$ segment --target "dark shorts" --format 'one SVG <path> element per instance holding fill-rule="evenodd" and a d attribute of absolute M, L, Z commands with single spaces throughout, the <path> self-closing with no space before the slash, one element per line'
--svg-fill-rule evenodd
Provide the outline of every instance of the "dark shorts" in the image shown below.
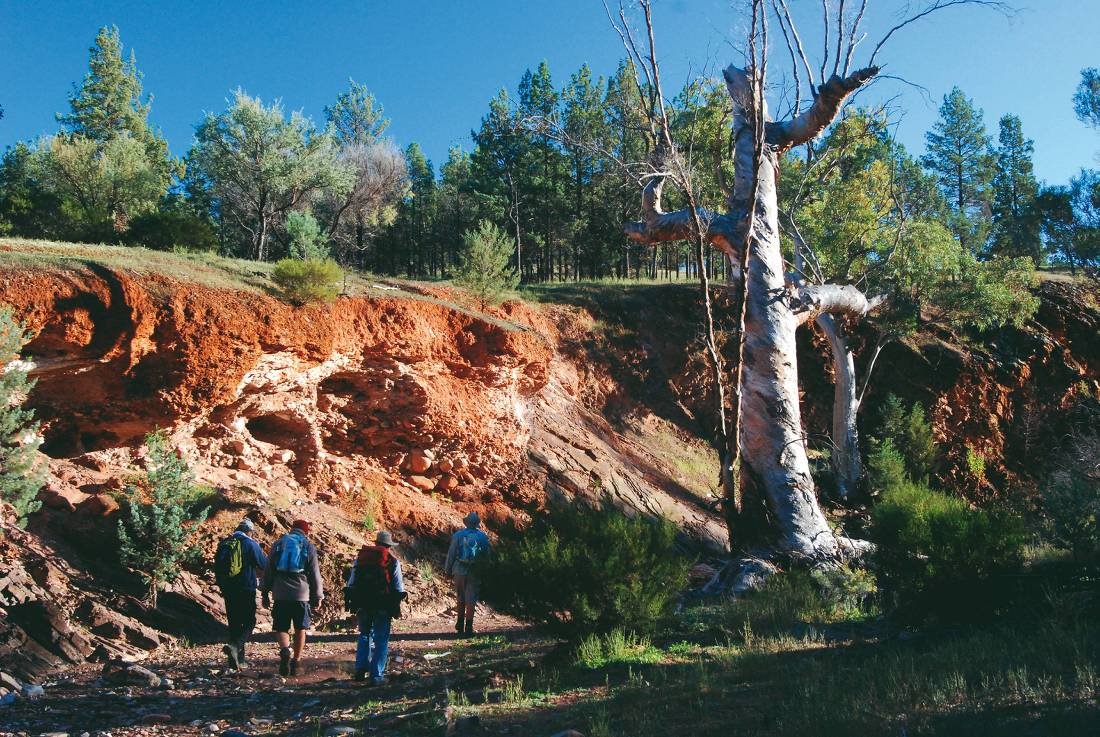
<path fill-rule="evenodd" d="M 310 612 L 310 607 L 307 602 L 291 601 L 276 601 L 272 604 L 272 632 L 290 632 L 292 624 L 296 631 L 309 629 L 311 625 Z"/>

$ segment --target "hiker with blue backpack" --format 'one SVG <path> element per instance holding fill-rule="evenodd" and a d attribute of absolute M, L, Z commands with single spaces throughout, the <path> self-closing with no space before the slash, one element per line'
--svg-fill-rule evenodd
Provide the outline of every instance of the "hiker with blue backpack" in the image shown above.
<path fill-rule="evenodd" d="M 400 560 L 393 554 L 392 549 L 396 544 L 389 532 L 379 531 L 376 536 L 374 544 L 361 546 L 344 591 L 346 608 L 357 615 L 359 631 L 355 664 L 355 680 L 362 681 L 369 675 L 372 685 L 381 685 L 384 681 L 384 672 L 387 663 L 392 620 L 401 616 L 401 603 L 406 597 Z"/>
<path fill-rule="evenodd" d="M 480 529 L 481 521 L 476 511 L 471 511 L 463 520 L 465 527 L 452 536 L 445 564 L 445 570 L 448 575 L 453 577 L 457 599 L 457 614 L 455 628 L 460 635 L 470 636 L 474 634 L 473 622 L 482 576 L 482 564 L 488 561 L 491 555 L 491 547 L 487 534 Z"/>
<path fill-rule="evenodd" d="M 269 606 L 272 595 L 275 601 L 272 607 L 273 630 L 276 634 L 280 648 L 279 661 L 279 674 L 283 676 L 296 676 L 300 669 L 300 659 L 311 623 L 311 610 L 317 608 L 324 599 L 323 587 L 316 546 L 306 538 L 310 530 L 310 523 L 304 520 L 298 520 L 293 523 L 291 530 L 273 545 L 264 574 L 262 591 L 264 607 Z M 290 632 L 293 626 L 294 632 L 292 652 Z"/>
<path fill-rule="evenodd" d="M 256 625 L 257 602 L 256 597 L 258 579 L 266 568 L 267 560 L 260 545 L 251 537 L 255 524 L 246 517 L 240 523 L 232 534 L 220 542 L 216 552 L 214 564 L 215 578 L 224 602 L 228 626 L 228 642 L 223 648 L 232 669 L 237 671 L 246 664 L 246 644 Z"/>

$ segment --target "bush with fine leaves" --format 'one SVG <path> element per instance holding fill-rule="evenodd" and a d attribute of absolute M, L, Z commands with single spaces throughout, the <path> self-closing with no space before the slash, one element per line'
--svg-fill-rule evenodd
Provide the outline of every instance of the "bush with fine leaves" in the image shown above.
<path fill-rule="evenodd" d="M 22 406 L 35 383 L 27 378 L 31 365 L 20 358 L 20 352 L 31 338 L 23 326 L 15 317 L 10 307 L 3 305 L 0 309 L 0 500 L 13 505 L 19 524 L 25 523 L 27 517 L 41 506 L 36 497 L 45 480 L 46 466 L 38 460 L 37 452 L 42 441 L 33 411 Z"/>
<path fill-rule="evenodd" d="M 520 277 L 511 265 L 515 248 L 512 242 L 504 231 L 490 221 L 481 221 L 476 229 L 470 230 L 463 234 L 464 247 L 454 281 L 473 294 L 483 303 L 498 303 L 504 295 L 518 286 Z"/>
<path fill-rule="evenodd" d="M 272 278 L 287 299 L 296 304 L 333 301 L 339 294 L 340 290 L 339 284 L 343 273 L 339 265 L 331 259 L 319 260 L 303 260 L 291 258 L 281 260 L 276 263 L 272 273 Z"/>
<path fill-rule="evenodd" d="M 639 516 L 631 518 L 608 504 L 596 508 L 577 504 L 555 506 L 546 514 L 536 517 L 528 528 L 504 530 L 485 583 L 498 606 L 518 616 L 539 621 L 574 639 L 593 632 L 607 632 L 617 628 L 638 632 L 650 631 L 669 612 L 686 584 L 688 561 L 675 550 L 676 526 L 667 520 Z"/>
<path fill-rule="evenodd" d="M 156 607 L 158 591 L 166 584 L 170 584 L 179 576 L 182 564 L 198 558 L 200 551 L 194 536 L 197 528 L 207 518 L 208 508 L 196 509 L 208 494 L 208 490 L 196 484 L 192 471 L 169 443 L 169 439 L 164 430 L 148 434 L 145 440 L 145 473 L 132 479 L 126 490 L 128 513 L 120 516 L 118 526 L 119 556 L 122 563 L 139 574 L 148 586 L 148 600 Z"/>
<path fill-rule="evenodd" d="M 902 619 L 918 620 L 933 617 L 947 622 L 981 619 L 995 612 L 1006 599 L 1006 575 L 1016 570 L 1022 561 L 1022 550 L 1026 539 L 1020 520 L 1009 513 L 971 508 L 963 499 L 932 490 L 921 484 L 906 482 L 887 490 L 872 512 L 872 537 L 877 546 L 874 561 L 880 589 L 889 597 Z"/>

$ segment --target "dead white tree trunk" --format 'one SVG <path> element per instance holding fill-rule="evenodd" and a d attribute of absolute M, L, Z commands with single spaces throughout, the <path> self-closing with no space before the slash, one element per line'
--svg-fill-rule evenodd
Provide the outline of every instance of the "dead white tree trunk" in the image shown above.
<path fill-rule="evenodd" d="M 805 323 L 812 319 L 830 343 L 834 372 L 834 398 L 831 428 L 830 464 L 833 471 L 839 497 L 843 500 L 851 498 L 859 489 L 863 473 L 857 422 L 857 417 L 862 397 L 858 394 L 854 355 L 843 326 L 837 319 L 838 315 L 859 320 L 880 306 L 884 301 L 883 296 L 868 299 L 862 291 L 851 285 L 806 285 L 801 283 L 801 275 L 806 273 L 804 254 L 809 249 L 796 229 L 792 229 L 795 258 L 795 274 L 791 278 L 798 291 L 798 299 L 804 310 L 800 315 L 800 323 Z"/>
<path fill-rule="evenodd" d="M 723 72 L 733 104 L 735 179 L 726 215 L 698 211 L 698 220 L 708 225 L 707 240 L 740 264 L 740 243 L 748 243 L 745 320 L 740 409 L 741 425 L 742 482 L 761 492 L 776 523 L 775 545 L 791 557 L 818 559 L 844 557 L 852 545 L 834 535 L 818 503 L 806 453 L 800 415 L 795 334 L 798 326 L 808 319 L 836 311 L 866 312 L 868 302 L 858 289 L 834 285 L 798 287 L 788 282 L 780 246 L 776 183 L 779 154 L 816 136 L 833 120 L 845 98 L 874 76 L 876 69 L 861 70 L 844 79 L 834 77 L 821 87 L 812 107 L 791 121 L 766 124 L 764 147 L 754 179 L 754 85 L 749 72 L 730 66 Z M 692 212 L 665 213 L 660 209 L 661 179 L 656 178 L 643 189 L 643 221 L 625 224 L 624 232 L 635 241 L 648 244 L 690 238 Z M 754 214 L 751 223 L 745 222 L 750 211 Z"/>
<path fill-rule="evenodd" d="M 862 476 L 862 465 L 857 424 L 859 404 L 857 392 L 854 355 L 849 346 L 847 337 L 833 315 L 827 313 L 818 316 L 815 321 L 830 343 L 834 369 L 834 398 L 832 418 L 830 460 L 836 483 L 838 496 L 842 499 L 848 499 L 857 492 Z"/>

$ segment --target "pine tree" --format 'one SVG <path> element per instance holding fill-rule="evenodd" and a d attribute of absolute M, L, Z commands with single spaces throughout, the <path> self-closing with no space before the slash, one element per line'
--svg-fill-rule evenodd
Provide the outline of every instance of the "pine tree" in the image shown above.
<path fill-rule="evenodd" d="M 929 150 L 921 162 L 936 175 L 941 189 L 952 211 L 952 230 L 963 245 L 974 254 L 983 249 L 989 233 L 993 160 L 991 141 L 983 121 L 983 112 L 956 86 L 945 98 L 940 110 L 940 118 L 926 135 Z"/>
<path fill-rule="evenodd" d="M 367 87 L 350 79 L 348 89 L 340 94 L 333 105 L 325 107 L 324 114 L 338 142 L 343 145 L 352 144 L 369 145 L 378 141 L 391 122 L 384 115 L 384 109 Z"/>
<path fill-rule="evenodd" d="M 1075 112 L 1079 120 L 1100 130 L 1100 69 L 1094 68 L 1088 68 L 1081 71 L 1082 77 L 1073 99 Z"/>
<path fill-rule="evenodd" d="M 482 221 L 476 230 L 467 231 L 463 237 L 465 246 L 455 282 L 475 295 L 483 304 L 497 302 L 507 292 L 516 288 L 519 282 L 518 274 L 510 265 L 512 254 L 512 244 L 504 231 L 489 221 Z"/>
<path fill-rule="evenodd" d="M 529 70 L 524 74 L 519 87 L 519 113 L 521 120 L 531 122 L 526 127 L 538 132 L 528 132 L 530 142 L 523 175 L 520 180 L 521 196 L 533 204 L 524 210 L 530 218 L 529 231 L 538 235 L 542 248 L 538 258 L 537 276 L 543 280 L 550 280 L 561 277 L 563 256 L 561 249 L 563 238 L 557 227 L 567 220 L 569 208 L 565 193 L 565 184 L 568 180 L 567 163 L 563 154 L 547 130 L 556 125 L 559 118 L 558 106 L 560 97 L 553 84 L 548 64 L 544 59 L 533 73 Z"/>
<path fill-rule="evenodd" d="M 36 497 L 44 482 L 46 468 L 37 460 L 37 451 L 42 441 L 33 411 L 22 406 L 34 384 L 28 380 L 29 363 L 20 359 L 20 352 L 30 339 L 23 326 L 14 318 L 11 307 L 0 305 L 0 500 L 13 504 L 19 524 L 24 524 L 27 517 L 41 506 Z"/>
<path fill-rule="evenodd" d="M 193 510 L 203 494 L 203 489 L 197 486 L 190 468 L 169 445 L 167 435 L 163 430 L 148 434 L 145 439 L 145 473 L 131 481 L 126 490 L 129 503 L 129 514 L 118 521 L 119 553 L 122 563 L 137 572 L 147 584 L 149 601 L 153 607 L 157 606 L 158 590 L 177 579 L 182 565 L 198 556 L 200 551 L 194 536 L 195 529 L 206 519 L 208 509 Z"/>
<path fill-rule="evenodd" d="M 81 85 L 69 97 L 70 113 L 66 115 L 58 114 L 57 118 L 70 136 L 90 139 L 101 147 L 117 136 L 127 133 L 142 145 L 151 165 L 157 170 L 163 186 L 167 187 L 178 168 L 169 156 L 166 140 L 149 126 L 148 119 L 152 97 L 143 100 L 142 74 L 138 71 L 135 56 L 132 49 L 128 61 L 123 60 L 123 48 L 118 27 L 101 27 L 89 52 L 89 69 Z"/>
<path fill-rule="evenodd" d="M 1039 236 L 1040 220 L 1036 213 L 1035 202 L 1040 187 L 1033 173 L 1033 142 L 1023 136 L 1020 118 L 1012 114 L 1001 117 L 993 188 L 993 216 L 994 232 L 992 250 L 998 255 L 1031 257 L 1037 265 L 1042 259 L 1042 244 Z"/>
<path fill-rule="evenodd" d="M 409 275 L 436 275 L 437 258 L 434 246 L 430 241 L 435 210 L 436 181 L 432 162 L 427 159 L 418 143 L 414 142 L 407 147 L 405 154 L 410 187 L 410 194 L 404 214 L 405 218 L 403 225 L 405 237 L 405 266 Z"/>
<path fill-rule="evenodd" d="M 287 215 L 285 228 L 288 241 L 290 257 L 299 260 L 324 260 L 330 257 L 325 235 L 315 217 L 310 212 L 292 212 Z"/>

